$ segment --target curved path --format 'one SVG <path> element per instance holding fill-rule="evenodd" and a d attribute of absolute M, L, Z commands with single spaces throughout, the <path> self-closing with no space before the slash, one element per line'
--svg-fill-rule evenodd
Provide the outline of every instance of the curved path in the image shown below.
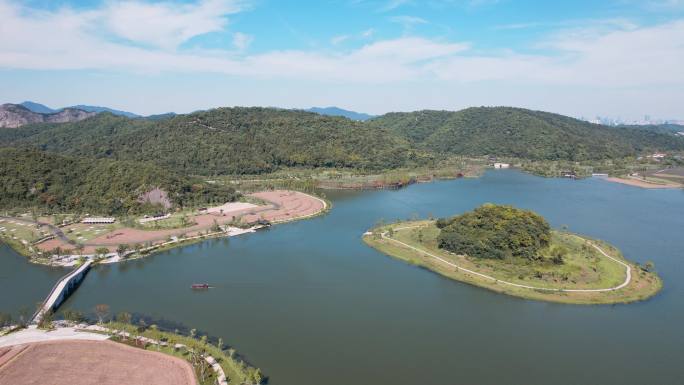
<path fill-rule="evenodd" d="M 615 258 L 610 256 L 599 247 L 592 242 L 588 242 L 603 255 L 626 268 L 626 277 L 624 282 L 614 287 L 598 289 L 562 289 L 539 287 L 519 284 L 498 279 L 494 277 L 473 271 L 459 266 L 425 250 L 412 246 L 400 241 L 387 237 L 385 232 L 381 234 L 382 238 L 396 243 L 436 259 L 448 265 L 477 276 L 499 283 L 516 287 L 538 290 L 564 292 L 602 292 L 613 291 L 621 289 L 628 285 L 631 281 L 631 269 L 629 265 Z M 407 226 L 394 229 L 396 231 L 404 230 L 414 228 L 423 227 L 425 226 Z"/>

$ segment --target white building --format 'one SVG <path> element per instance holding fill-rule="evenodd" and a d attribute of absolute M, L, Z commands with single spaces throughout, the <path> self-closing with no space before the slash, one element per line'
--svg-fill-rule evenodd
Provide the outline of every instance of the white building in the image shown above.
<path fill-rule="evenodd" d="M 85 224 L 111 224 L 115 222 L 115 218 L 109 217 L 91 217 L 87 218 L 84 218 L 81 222 Z"/>
<path fill-rule="evenodd" d="M 506 163 L 502 163 L 496 162 L 498 163 L 494 163 L 494 168 L 497 169 L 506 169 L 510 167 L 510 164 Z"/>

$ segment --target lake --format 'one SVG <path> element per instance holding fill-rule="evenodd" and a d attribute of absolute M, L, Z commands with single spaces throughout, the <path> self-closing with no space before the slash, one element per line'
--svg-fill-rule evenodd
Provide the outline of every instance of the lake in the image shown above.
<path fill-rule="evenodd" d="M 334 206 L 326 215 L 243 236 L 213 240 L 161 253 L 146 259 L 94 268 L 76 293 L 63 306 L 89 312 L 98 303 L 109 304 L 114 312 L 142 313 L 171 328 L 195 328 L 214 337 L 222 337 L 268 376 L 272 385 L 423 384 L 681 384 L 684 367 L 684 190 L 645 190 L 594 179 L 580 180 L 546 179 L 510 170 L 488 171 L 482 178 L 418 184 L 397 191 L 325 191 Z M 506 296 L 444 278 L 429 271 L 392 259 L 362 244 L 361 234 L 380 220 L 459 214 L 486 202 L 509 204 L 538 211 L 555 227 L 567 225 L 571 231 L 606 240 L 620 248 L 628 259 L 640 262 L 653 261 L 665 284 L 661 293 L 647 301 L 628 305 L 582 306 L 537 302 Z M 0 310 L 16 312 L 19 307 L 40 301 L 64 270 L 31 265 L 6 247 L 0 247 Z M 217 287 L 203 292 L 189 290 L 191 283 L 207 282 Z"/>

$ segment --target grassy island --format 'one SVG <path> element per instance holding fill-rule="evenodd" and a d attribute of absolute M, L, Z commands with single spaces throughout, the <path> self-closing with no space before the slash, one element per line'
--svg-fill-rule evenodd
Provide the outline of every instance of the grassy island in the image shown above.
<path fill-rule="evenodd" d="M 367 232 L 363 238 L 367 244 L 386 254 L 423 267 L 450 278 L 505 294 L 531 299 L 572 304 L 605 304 L 635 302 L 651 297 L 661 289 L 663 284 L 650 263 L 643 266 L 625 260 L 618 249 L 604 242 L 564 231 L 553 230 L 542 217 L 532 212 L 511 207 L 487 204 L 469 213 L 445 219 L 403 222 L 379 226 Z"/>

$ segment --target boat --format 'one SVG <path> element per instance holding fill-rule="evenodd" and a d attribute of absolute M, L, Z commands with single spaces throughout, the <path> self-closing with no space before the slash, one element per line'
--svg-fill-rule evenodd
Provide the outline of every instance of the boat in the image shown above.
<path fill-rule="evenodd" d="M 208 289 L 210 288 L 209 284 L 204 283 L 202 284 L 192 284 L 191 287 L 193 289 Z"/>

